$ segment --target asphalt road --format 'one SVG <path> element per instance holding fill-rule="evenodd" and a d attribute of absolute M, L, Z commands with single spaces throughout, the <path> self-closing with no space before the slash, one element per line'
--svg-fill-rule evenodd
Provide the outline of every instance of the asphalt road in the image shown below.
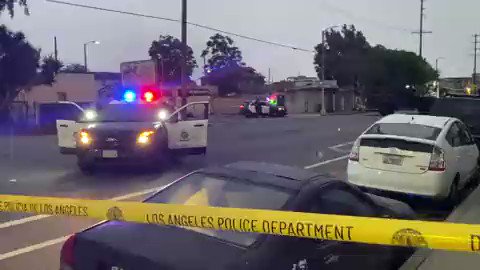
<path fill-rule="evenodd" d="M 353 142 L 360 133 L 379 117 L 372 114 L 358 114 L 356 115 L 335 115 L 323 117 L 315 115 L 299 115 L 275 119 L 247 119 L 237 116 L 227 116 L 212 118 L 209 130 L 209 143 L 207 155 L 188 157 L 161 172 L 153 172 L 140 168 L 105 168 L 91 176 L 83 176 L 76 167 L 75 157 L 59 155 L 55 136 L 34 136 L 0 137 L 0 193 L 101 199 L 140 200 L 154 190 L 193 170 L 206 166 L 219 165 L 241 160 L 263 161 L 296 166 L 330 174 L 343 181 L 346 177 L 346 157 Z M 58 269 L 59 251 L 62 243 L 68 235 L 91 225 L 97 221 L 83 219 L 37 216 L 24 216 L 16 214 L 0 213 L 0 270 L 29 269 L 45 270 Z"/>

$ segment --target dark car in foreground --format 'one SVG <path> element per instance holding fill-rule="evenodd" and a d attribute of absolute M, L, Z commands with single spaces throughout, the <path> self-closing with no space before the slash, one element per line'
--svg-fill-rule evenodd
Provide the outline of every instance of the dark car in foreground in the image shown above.
<path fill-rule="evenodd" d="M 61 270 L 68 270 L 187 269 L 286 269 L 395 269 L 413 251 L 409 248 L 353 243 L 238 232 L 209 230 L 205 229 L 130 223 L 117 221 L 109 221 L 100 223 L 90 228 L 75 234 L 65 242 L 61 252 Z M 249 162 L 238 162 L 221 167 L 203 169 L 187 175 L 173 182 L 146 200 L 147 203 L 165 203 L 225 207 L 267 209 L 372 217 L 389 217 L 411 219 L 414 215 L 412 211 L 405 203 L 373 195 L 368 195 L 347 183 L 308 171 L 281 165 Z"/>

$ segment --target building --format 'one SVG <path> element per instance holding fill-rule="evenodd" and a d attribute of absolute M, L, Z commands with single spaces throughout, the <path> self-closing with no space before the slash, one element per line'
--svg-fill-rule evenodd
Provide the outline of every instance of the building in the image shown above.
<path fill-rule="evenodd" d="M 94 103 L 100 98 L 108 95 L 112 89 L 121 84 L 121 77 L 120 73 L 104 72 L 70 73 L 61 73 L 56 74 L 55 81 L 52 85 L 41 85 L 35 86 L 27 91 L 22 91 L 18 96 L 15 103 L 15 112 L 14 119 L 20 119 L 35 116 L 36 108 L 38 104 L 60 101 L 72 101 L 81 105 Z"/>
<path fill-rule="evenodd" d="M 287 86 L 289 83 L 290 87 L 285 90 L 286 104 L 289 113 L 320 113 L 322 108 L 322 86 L 325 90 L 325 107 L 326 111 L 331 113 L 348 112 L 352 111 L 354 107 L 355 96 L 353 89 L 347 89 L 339 88 L 336 81 L 333 80 L 321 82 L 318 78 L 312 77 L 299 76 L 297 77 L 291 77 L 287 78 L 286 83 L 281 84 L 281 87 Z"/>
<path fill-rule="evenodd" d="M 440 92 L 443 93 L 461 95 L 469 94 L 473 94 L 476 90 L 472 82 L 472 77 L 448 77 L 446 78 L 439 78 L 439 84 Z M 475 78 L 477 83 L 477 89 L 480 82 L 480 74 L 476 74 Z"/>

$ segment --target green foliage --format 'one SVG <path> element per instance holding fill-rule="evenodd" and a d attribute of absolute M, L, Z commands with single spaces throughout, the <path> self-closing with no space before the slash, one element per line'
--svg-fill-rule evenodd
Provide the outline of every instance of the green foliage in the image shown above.
<path fill-rule="evenodd" d="M 40 72 L 39 77 L 40 75 L 40 83 L 42 84 L 46 84 L 51 85 L 55 80 L 55 75 L 60 71 L 64 64 L 60 61 L 55 59 L 55 57 L 51 55 L 49 55 L 42 58 L 42 62 L 40 66 L 41 71 Z"/>
<path fill-rule="evenodd" d="M 40 52 L 31 46 L 26 39 L 24 34 L 20 32 L 15 32 L 9 31 L 3 24 L 0 27 L 0 104 L 0 110 L 8 107 L 22 89 L 31 85 L 37 75 L 37 69 L 39 68 Z"/>
<path fill-rule="evenodd" d="M 180 40 L 170 35 L 161 35 L 158 40 L 153 41 L 149 49 L 148 53 L 151 58 L 157 61 L 159 70 L 158 74 L 164 77 L 162 81 L 169 83 L 177 83 L 181 81 L 181 64 L 183 60 L 182 44 Z M 187 45 L 186 54 L 186 74 L 189 78 L 191 76 L 195 67 L 197 67 L 197 63 L 194 57 L 192 48 Z"/>
<path fill-rule="evenodd" d="M 246 66 L 242 61 L 243 59 L 240 49 L 234 45 L 234 41 L 229 37 L 217 33 L 209 38 L 206 44 L 206 49 L 204 49 L 201 56 L 208 60 L 204 68 L 206 74 L 202 82 L 218 86 L 220 95 L 224 95 L 233 92 L 241 92 L 240 87 L 242 83 L 247 84 L 254 84 L 263 86 L 265 82 L 265 77 L 259 73 L 254 68 Z"/>
<path fill-rule="evenodd" d="M 340 86 L 353 85 L 357 81 L 359 76 L 366 69 L 365 58 L 367 55 L 370 48 L 370 45 L 361 31 L 357 31 L 353 25 L 350 26 L 344 25 L 340 31 L 333 30 L 326 32 L 325 61 L 326 62 L 325 79 L 335 79 Z M 322 64 L 321 60 L 322 54 L 322 44 L 318 44 L 315 48 L 316 52 L 314 59 L 314 63 L 316 71 L 320 75 L 322 68 Z"/>
<path fill-rule="evenodd" d="M 203 57 L 208 58 L 208 64 L 203 68 L 206 70 L 213 70 L 220 69 L 227 66 L 237 66 L 244 65 L 242 62 L 243 57 L 241 52 L 239 48 L 234 45 L 234 41 L 230 37 L 222 35 L 218 33 L 210 37 L 210 38 L 207 42 L 207 47 L 203 51 L 201 55 Z"/>
<path fill-rule="evenodd" d="M 15 99 L 20 91 L 25 90 L 29 90 L 32 86 L 40 84 L 51 84 L 54 80 L 55 75 L 59 70 L 62 64 L 51 56 L 45 56 L 40 64 L 40 50 L 35 48 L 26 40 L 25 35 L 21 32 L 15 32 L 8 30 L 6 26 L 0 24 L 0 117 L 0 121 L 8 119 L 8 110 L 11 104 Z"/>
<path fill-rule="evenodd" d="M 344 25 L 340 31 L 332 30 L 326 33 L 325 57 L 326 61 L 325 79 L 336 79 L 340 87 L 351 86 L 358 86 L 364 90 L 363 95 L 369 99 L 379 103 L 394 99 L 410 99 L 414 96 L 422 96 L 426 91 L 425 84 L 437 78 L 438 74 L 425 60 L 412 52 L 388 49 L 381 45 L 372 47 L 368 42 L 362 32 L 356 30 L 354 26 L 348 26 Z M 314 62 L 317 73 L 320 74 L 322 67 L 321 63 L 322 49 L 322 44 L 315 46 L 316 52 Z"/>
<path fill-rule="evenodd" d="M 24 13 L 27 15 L 29 15 L 28 5 L 27 4 L 27 0 L 0 0 L 0 13 L 2 13 L 6 10 L 7 10 L 11 18 L 12 17 L 14 16 L 14 11 L 15 5 L 17 5 L 24 8 Z"/>
<path fill-rule="evenodd" d="M 70 73 L 85 73 L 90 71 L 84 67 L 86 66 L 76 63 L 72 64 L 69 64 L 62 68 L 61 71 L 61 72 Z"/>

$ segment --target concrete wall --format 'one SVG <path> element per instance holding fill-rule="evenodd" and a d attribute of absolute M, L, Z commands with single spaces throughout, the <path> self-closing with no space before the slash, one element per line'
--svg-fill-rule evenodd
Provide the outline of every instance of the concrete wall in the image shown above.
<path fill-rule="evenodd" d="M 321 90 L 293 90 L 286 93 L 286 104 L 288 112 L 293 114 L 300 113 L 319 113 L 321 110 Z M 354 96 L 353 91 L 341 90 L 327 90 L 325 93 L 325 104 L 327 112 L 348 112 L 352 111 L 354 102 Z"/>
<path fill-rule="evenodd" d="M 41 85 L 33 87 L 30 91 L 26 92 L 23 99 L 31 106 L 35 103 L 42 103 L 60 101 L 62 93 L 65 93 L 66 100 L 78 102 L 94 102 L 97 98 L 98 94 L 97 92 L 99 88 L 98 82 L 95 82 L 93 73 L 59 73 L 57 76 L 55 81 L 52 86 L 46 85 Z"/>

